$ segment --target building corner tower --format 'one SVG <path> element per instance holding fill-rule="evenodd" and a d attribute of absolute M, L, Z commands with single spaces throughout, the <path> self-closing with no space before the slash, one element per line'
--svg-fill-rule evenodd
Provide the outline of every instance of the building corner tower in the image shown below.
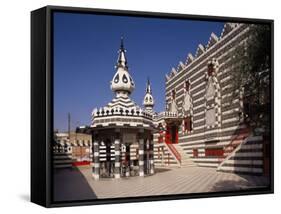
<path fill-rule="evenodd" d="M 154 105 L 154 99 L 152 95 L 152 92 L 149 78 L 148 77 L 146 87 L 146 91 L 143 102 L 144 107 L 146 112 L 152 113 L 152 114 L 154 113 L 153 109 Z"/>

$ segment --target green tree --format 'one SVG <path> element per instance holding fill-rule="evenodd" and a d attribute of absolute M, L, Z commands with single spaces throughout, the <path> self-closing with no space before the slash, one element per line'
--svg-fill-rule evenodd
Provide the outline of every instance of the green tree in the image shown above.
<path fill-rule="evenodd" d="M 248 36 L 234 51 L 232 55 L 234 61 L 232 69 L 233 69 L 233 83 L 232 94 L 233 99 L 241 98 L 241 92 L 243 92 L 242 94 L 244 106 L 243 113 L 245 120 L 253 130 L 259 130 L 256 128 L 262 128 L 265 132 L 269 133 L 270 121 L 270 106 L 271 102 L 270 97 L 271 61 L 271 36 L 270 25 L 260 24 L 251 24 L 249 27 Z"/>

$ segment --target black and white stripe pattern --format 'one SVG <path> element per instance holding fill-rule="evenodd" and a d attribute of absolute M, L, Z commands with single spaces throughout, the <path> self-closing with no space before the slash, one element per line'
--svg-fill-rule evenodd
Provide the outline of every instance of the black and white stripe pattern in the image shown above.
<path fill-rule="evenodd" d="M 218 171 L 230 172 L 241 173 L 250 174 L 254 174 L 259 175 L 263 173 L 263 146 L 262 137 L 256 136 L 258 137 L 254 137 L 253 136 L 249 137 L 232 152 L 218 167 Z"/>
<path fill-rule="evenodd" d="M 180 165 L 176 159 L 171 153 L 168 149 L 165 143 L 154 143 L 154 147 L 153 151 L 154 151 L 153 155 L 154 159 L 153 161 L 155 166 L 157 167 L 170 166 L 175 167 L 179 167 Z"/>
<path fill-rule="evenodd" d="M 150 147 L 149 156 L 149 161 L 150 169 L 149 174 L 154 174 L 154 145 L 152 140 L 149 140 L 149 149 Z"/>
<path fill-rule="evenodd" d="M 139 126 L 146 127 L 153 127 L 153 112 L 149 112 L 142 109 L 138 106 L 128 97 L 116 97 L 106 106 L 102 108 L 98 109 L 94 109 L 92 113 L 92 127 L 103 127 L 115 125 L 124 126 L 130 126 L 135 127 Z"/>
<path fill-rule="evenodd" d="M 104 145 L 99 145 L 99 161 L 101 162 L 103 161 L 107 161 L 107 148 L 108 146 L 107 146 L 103 144 Z M 109 148 L 110 146 L 110 160 L 113 161 L 115 160 L 115 147 L 114 145 L 110 145 Z"/>
<path fill-rule="evenodd" d="M 134 102 L 128 97 L 118 97 L 116 98 L 115 98 L 109 103 L 107 105 L 108 108 L 121 107 L 129 108 L 138 107 L 135 102 Z"/>
<path fill-rule="evenodd" d="M 93 168 L 93 175 L 94 179 L 97 179 L 95 180 L 99 179 L 100 168 L 99 153 L 99 145 L 97 141 L 94 141 L 93 146 L 93 164 L 92 162 Z"/>
<path fill-rule="evenodd" d="M 114 143 L 115 147 L 115 168 L 114 177 L 116 178 L 120 178 L 120 141 L 119 139 L 115 139 Z"/>
<path fill-rule="evenodd" d="M 139 139 L 139 176 L 144 176 L 144 139 L 140 138 L 142 139 Z"/>
<path fill-rule="evenodd" d="M 183 112 L 184 97 L 186 96 L 185 84 L 187 77 L 190 84 L 190 88 L 189 92 L 192 100 L 192 112 L 193 133 L 187 133 L 179 131 L 179 144 L 186 153 L 197 165 L 201 166 L 218 167 L 225 157 L 206 156 L 205 149 L 211 147 L 223 149 L 228 147 L 231 142 L 234 135 L 241 130 L 245 129 L 241 115 L 243 104 L 240 99 L 233 99 L 231 94 L 233 85 L 232 84 L 233 79 L 231 73 L 240 71 L 233 70 L 235 61 L 233 57 L 236 48 L 247 39 L 250 25 L 246 24 L 226 23 L 219 38 L 212 33 L 205 50 L 199 48 L 194 58 L 190 53 L 184 66 L 179 66 L 177 72 L 173 68 L 170 75 L 166 75 L 166 102 L 170 104 L 172 100 L 171 93 L 173 89 L 176 93 L 175 100 L 176 104 L 179 108 L 179 112 Z M 208 109 L 210 114 L 214 112 L 216 121 L 212 124 L 206 124 L 206 117 Z M 210 99 L 206 97 L 209 82 L 212 82 L 214 89 L 214 96 Z M 216 66 L 213 75 L 208 75 L 208 66 L 210 62 Z M 161 162 L 155 152 L 158 149 L 154 149 L 155 164 Z M 232 162 L 241 156 L 241 151 L 233 154 L 234 156 Z M 251 156 L 256 154 L 254 150 L 242 154 Z M 252 167 L 252 172 L 260 172 L 256 167 Z M 154 138 L 155 148 L 157 148 L 157 136 Z M 192 155 L 195 149 L 198 154 L 197 158 Z M 158 123 L 166 117 L 162 117 L 157 120 Z M 234 165 L 238 169 L 242 162 L 238 164 Z M 227 162 L 224 167 L 231 163 Z M 249 163 L 243 159 L 244 163 Z M 260 163 L 259 161 L 254 163 Z M 249 168 L 247 171 L 251 171 Z"/>
<path fill-rule="evenodd" d="M 69 143 L 56 143 L 53 147 L 53 156 L 52 154 L 53 160 L 53 167 L 56 168 L 71 168 L 72 166 L 72 149 Z"/>

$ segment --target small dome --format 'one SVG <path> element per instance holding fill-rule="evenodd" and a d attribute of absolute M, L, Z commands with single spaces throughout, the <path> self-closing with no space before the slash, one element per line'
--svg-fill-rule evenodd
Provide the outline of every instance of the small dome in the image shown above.
<path fill-rule="evenodd" d="M 143 104 L 145 107 L 150 109 L 153 108 L 154 104 L 154 100 L 152 94 L 152 92 L 149 79 L 147 81 L 146 89 L 146 93 L 144 97 Z"/>
<path fill-rule="evenodd" d="M 111 82 L 111 89 L 115 92 L 122 91 L 126 91 L 130 93 L 134 90 L 135 86 L 135 84 L 132 78 L 129 73 L 125 67 L 119 67 L 118 66 L 117 71 L 113 78 Z"/>
<path fill-rule="evenodd" d="M 115 74 L 111 82 L 111 90 L 118 93 L 119 92 L 123 92 L 123 94 L 127 94 L 127 93 L 131 94 L 133 91 L 135 87 L 135 84 L 133 80 L 128 71 L 127 60 L 125 54 L 126 50 L 124 49 L 123 38 L 121 38 L 121 43 L 120 48 L 118 52 L 118 58 L 116 68 L 117 69 Z"/>
<path fill-rule="evenodd" d="M 143 103 L 144 106 L 154 106 L 154 100 L 152 96 L 152 95 L 147 93 L 144 98 Z"/>

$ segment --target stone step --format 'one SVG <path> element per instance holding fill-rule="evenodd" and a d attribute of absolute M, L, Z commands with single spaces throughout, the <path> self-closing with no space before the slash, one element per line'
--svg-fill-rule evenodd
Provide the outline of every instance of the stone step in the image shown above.
<path fill-rule="evenodd" d="M 193 164 L 193 162 L 191 161 L 181 161 L 182 164 L 185 164 L 183 163 L 188 164 Z"/>
<path fill-rule="evenodd" d="M 181 162 L 180 166 L 183 167 L 190 167 L 197 166 L 190 158 L 186 153 L 186 152 L 180 145 L 176 144 L 174 146 L 175 148 L 181 156 Z"/>
<path fill-rule="evenodd" d="M 181 164 L 181 167 L 195 167 L 197 165 L 193 164 Z"/>

